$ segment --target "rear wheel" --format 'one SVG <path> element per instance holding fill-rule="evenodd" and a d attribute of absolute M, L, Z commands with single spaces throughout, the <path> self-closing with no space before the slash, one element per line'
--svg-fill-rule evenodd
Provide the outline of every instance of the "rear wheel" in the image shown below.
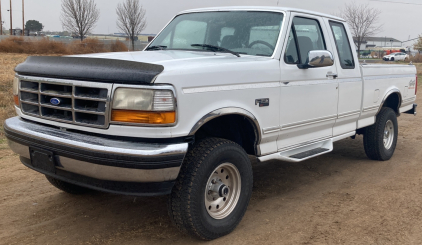
<path fill-rule="evenodd" d="M 228 140 L 216 138 L 208 138 L 196 143 L 189 151 L 186 156 L 180 173 L 169 199 L 168 211 L 171 218 L 177 227 L 181 230 L 200 239 L 207 240 L 211 240 L 228 234 L 235 229 L 245 214 L 247 207 L 251 197 L 253 178 L 251 164 L 246 152 L 237 144 Z"/>
<path fill-rule="evenodd" d="M 80 186 L 79 186 L 66 182 L 60 180 L 46 175 L 47 180 L 54 186 L 59 189 L 70 194 L 76 194 L 74 195 L 83 194 L 90 191 L 91 190 Z"/>
<path fill-rule="evenodd" d="M 371 159 L 376 160 L 384 161 L 388 160 L 393 156 L 396 146 L 397 142 L 398 128 L 397 118 L 396 114 L 393 109 L 384 107 L 381 110 L 377 117 L 375 124 L 371 126 L 366 128 L 364 135 L 364 146 L 366 155 Z"/>

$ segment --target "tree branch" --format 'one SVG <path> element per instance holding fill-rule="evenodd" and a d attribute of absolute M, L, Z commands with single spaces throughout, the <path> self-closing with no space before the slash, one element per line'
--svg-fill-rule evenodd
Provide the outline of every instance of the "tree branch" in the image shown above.
<path fill-rule="evenodd" d="M 139 2 L 139 0 L 124 0 L 124 2 L 117 5 L 116 11 L 118 18 L 116 24 L 119 30 L 127 35 L 131 41 L 132 45 L 132 50 L 134 50 L 134 44 L 136 35 L 137 36 L 145 29 L 147 25 L 146 16 L 146 12 L 142 5 Z"/>

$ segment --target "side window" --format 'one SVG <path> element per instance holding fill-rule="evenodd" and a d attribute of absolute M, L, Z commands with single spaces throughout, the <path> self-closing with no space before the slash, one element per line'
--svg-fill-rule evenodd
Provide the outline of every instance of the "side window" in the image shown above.
<path fill-rule="evenodd" d="M 309 51 L 316 50 L 326 50 L 325 41 L 318 21 L 317 20 L 299 17 L 294 17 L 292 27 L 289 37 L 288 44 L 285 56 L 286 63 L 291 64 L 306 64 L 308 56 Z M 298 58 L 299 59 L 295 59 L 295 52 Z M 293 50 L 296 49 L 296 51 Z"/>
<path fill-rule="evenodd" d="M 295 39 L 293 32 L 293 28 L 292 28 L 289 35 L 288 40 L 287 47 L 284 58 L 286 63 L 289 64 L 299 64 L 298 52 L 296 44 Z"/>
<path fill-rule="evenodd" d="M 330 25 L 333 33 L 336 44 L 339 57 L 341 66 L 344 69 L 354 69 L 355 65 L 353 56 L 349 41 L 344 25 L 340 23 L 330 21 Z"/>
<path fill-rule="evenodd" d="M 207 28 L 207 23 L 203 22 L 187 20 L 184 20 L 178 23 L 174 31 L 174 36 L 172 42 L 172 48 L 181 49 L 185 48 L 186 49 L 191 49 L 191 44 L 196 43 L 204 43 Z M 189 41 L 185 39 L 188 37 Z"/>

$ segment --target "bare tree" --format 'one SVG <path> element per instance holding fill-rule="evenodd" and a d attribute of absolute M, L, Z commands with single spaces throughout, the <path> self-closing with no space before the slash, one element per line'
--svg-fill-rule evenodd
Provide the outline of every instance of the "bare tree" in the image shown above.
<path fill-rule="evenodd" d="M 61 21 L 63 29 L 71 33 L 77 33 L 82 41 L 87 34 L 92 30 L 99 19 L 100 12 L 99 11 L 94 0 L 62 0 Z"/>
<path fill-rule="evenodd" d="M 416 51 L 417 49 L 420 54 L 422 50 L 422 37 L 420 34 L 419 36 L 416 43 L 413 44 L 414 49 L 415 49 Z"/>
<path fill-rule="evenodd" d="M 349 3 L 351 4 L 346 4 L 344 8 L 340 10 L 341 12 L 341 16 L 346 20 L 349 25 L 354 38 L 353 38 L 358 50 L 358 55 L 360 55 L 360 51 L 361 45 L 365 40 L 366 37 L 372 36 L 378 33 L 382 30 L 382 25 L 378 24 L 379 18 L 381 12 L 377 9 L 370 7 L 369 4 L 359 4 L 355 2 Z"/>
<path fill-rule="evenodd" d="M 117 7 L 116 12 L 118 16 L 117 23 L 117 27 L 128 36 L 131 41 L 132 46 L 132 50 L 134 50 L 134 46 L 135 38 L 144 30 L 147 25 L 146 16 L 146 12 L 142 5 L 139 2 L 139 0 L 126 0 L 122 3 L 119 3 Z"/>

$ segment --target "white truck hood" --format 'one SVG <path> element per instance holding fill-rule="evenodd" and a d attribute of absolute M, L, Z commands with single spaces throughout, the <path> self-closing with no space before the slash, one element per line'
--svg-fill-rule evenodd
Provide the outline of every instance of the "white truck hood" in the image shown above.
<path fill-rule="evenodd" d="M 174 50 L 160 50 L 158 51 L 147 51 L 129 52 L 107 53 L 81 55 L 69 56 L 72 57 L 99 58 L 106 59 L 112 59 L 155 64 L 164 66 L 164 72 L 183 69 L 191 69 L 197 67 L 203 68 L 206 66 L 223 66 L 228 64 L 265 60 L 267 61 L 272 58 L 246 55 L 241 55 L 241 57 L 237 57 L 229 53 L 213 52 L 188 51 Z"/>

